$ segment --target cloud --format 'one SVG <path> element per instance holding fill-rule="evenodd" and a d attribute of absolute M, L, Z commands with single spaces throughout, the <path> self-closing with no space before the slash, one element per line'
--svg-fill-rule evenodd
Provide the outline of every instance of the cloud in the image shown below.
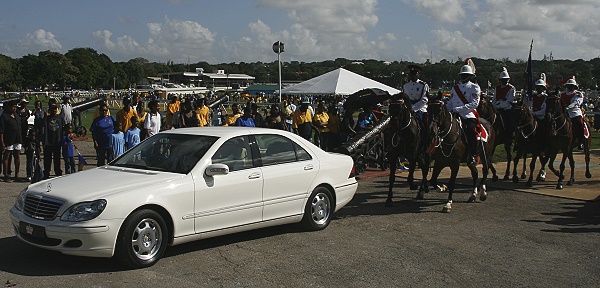
<path fill-rule="evenodd" d="M 24 39 L 20 41 L 23 49 L 30 51 L 35 51 L 37 52 L 47 50 L 58 52 L 63 48 L 62 44 L 57 40 L 55 36 L 52 32 L 48 32 L 42 29 L 38 29 L 32 34 L 27 34 Z"/>
<path fill-rule="evenodd" d="M 92 33 L 93 38 L 96 39 L 101 48 L 111 52 L 112 55 L 120 55 L 122 59 L 130 59 L 136 57 L 147 57 L 152 59 L 171 60 L 177 63 L 184 63 L 190 61 L 205 61 L 211 58 L 213 45 L 216 41 L 216 34 L 212 32 L 207 28 L 195 21 L 171 20 L 166 16 L 163 23 L 159 23 L 155 22 L 151 23 L 147 23 L 148 37 L 146 41 L 142 42 L 129 35 L 122 35 L 112 40 L 113 33 L 108 30 L 100 30 Z"/>
<path fill-rule="evenodd" d="M 412 5 L 415 10 L 426 15 L 430 18 L 438 22 L 458 24 L 465 20 L 467 14 L 463 6 L 465 1 L 457 0 L 403 0 L 407 4 Z M 471 5 L 464 5 L 476 9 L 476 1 L 471 1 Z"/>

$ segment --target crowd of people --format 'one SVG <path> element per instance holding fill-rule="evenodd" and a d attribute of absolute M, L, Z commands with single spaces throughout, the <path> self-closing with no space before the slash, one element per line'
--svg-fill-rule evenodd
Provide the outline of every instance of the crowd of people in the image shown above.
<path fill-rule="evenodd" d="M 98 166 L 104 165 L 149 137 L 164 130 L 188 127 L 227 126 L 261 127 L 285 130 L 295 133 L 327 151 L 333 151 L 342 143 L 364 130 L 371 129 L 384 115 L 379 104 L 359 111 L 356 122 L 352 111 L 343 111 L 345 97 L 284 95 L 280 103 L 271 103 L 266 110 L 263 98 L 239 99 L 246 102 L 233 102 L 229 111 L 222 104 L 209 109 L 209 99 L 201 95 L 170 95 L 163 114 L 158 100 L 150 100 L 145 108 L 145 101 L 133 92 L 123 97 L 121 107 L 113 117 L 105 99 L 95 110 L 94 118 L 89 129 L 93 140 Z M 62 176 L 61 158 L 65 164 L 65 174 L 75 173 L 75 152 L 77 148 L 73 142 L 73 110 L 69 95 L 64 95 L 60 104 L 53 98 L 49 98 L 47 109 L 42 109 L 42 101 L 36 100 L 32 112 L 27 107 L 29 101 L 25 98 L 2 103 L 0 127 L 0 171 L 5 182 L 18 181 L 33 181 L 36 160 L 43 154 L 43 169 L 36 180 L 48 178 L 52 167 L 55 176 Z M 470 162 L 474 162 L 475 154 L 474 140 L 478 117 L 476 110 L 481 94 L 479 86 L 471 80 L 475 74 L 472 66 L 466 65 L 460 68 L 460 80 L 445 100 L 448 109 L 462 119 L 469 144 Z M 565 90 L 560 96 L 572 121 L 575 135 L 581 142 L 584 135 L 582 109 L 588 108 L 594 111 L 600 111 L 600 106 L 585 102 L 583 93 L 579 92 L 575 79 L 570 79 L 564 83 Z M 402 88 L 410 100 L 415 117 L 424 128 L 427 117 L 427 104 L 430 96 L 428 84 L 419 79 L 421 67 L 409 65 L 408 80 Z M 515 87 L 509 83 L 510 77 L 507 70 L 503 68 L 498 77 L 499 84 L 494 91 L 492 103 L 507 122 L 507 126 L 512 125 L 508 112 L 515 101 Z M 543 76 L 535 82 L 535 92 L 532 97 L 523 99 L 543 127 L 545 120 L 545 103 L 547 84 Z M 26 178 L 20 178 L 19 171 L 21 163 L 19 155 L 23 148 L 26 156 Z M 28 127 L 27 118 L 34 117 L 33 128 Z M 593 121 L 599 125 L 594 125 L 596 130 L 600 129 L 600 121 Z M 213 101 L 216 95 L 210 95 Z"/>

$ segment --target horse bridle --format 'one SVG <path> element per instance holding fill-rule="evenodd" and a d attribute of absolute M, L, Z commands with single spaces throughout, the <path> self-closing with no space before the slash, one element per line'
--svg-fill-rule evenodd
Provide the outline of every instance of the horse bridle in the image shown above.
<path fill-rule="evenodd" d="M 565 127 L 567 123 L 567 118 L 566 118 L 564 113 L 560 114 L 560 113 L 553 112 L 555 113 L 549 113 L 549 114 L 551 121 L 552 126 L 553 134 L 561 136 L 568 136 L 569 132 L 567 131 L 563 134 L 559 134 L 559 130 L 560 132 L 564 126 Z M 561 117 L 563 118 L 563 122 L 561 126 L 557 128 L 555 127 L 556 125 L 556 120 L 560 119 Z M 561 99 L 555 96 L 549 96 L 545 99 L 551 99 L 554 101 L 561 101 Z M 554 115 L 557 114 L 556 118 Z M 561 105 L 559 104 L 559 106 L 563 106 Z M 560 110 L 562 109 L 557 109 Z"/>
<path fill-rule="evenodd" d="M 392 136 L 391 141 L 393 143 L 391 143 L 393 147 L 398 147 L 399 142 L 394 144 L 394 139 L 396 138 L 397 132 L 400 132 L 407 128 L 411 125 L 412 121 L 412 117 L 408 117 L 408 123 L 404 126 L 403 127 L 396 130 Z M 395 103 L 391 104 L 392 105 L 401 105 L 405 104 L 405 103 L 404 99 L 398 99 L 400 100 L 396 100 Z M 393 119 L 399 119 L 400 117 L 391 115 Z"/>
<path fill-rule="evenodd" d="M 521 135 L 522 135 L 524 139 L 528 139 L 536 130 L 538 126 L 538 123 L 533 118 L 529 120 L 525 124 L 515 127 L 518 128 L 516 129 L 521 131 Z M 533 126 L 532 127 L 532 131 L 526 135 L 525 134 L 523 129 L 529 125 Z M 523 111 L 528 108 L 521 106 L 520 108 L 522 112 Z"/>
<path fill-rule="evenodd" d="M 444 143 L 443 139 L 445 139 L 449 134 L 452 130 L 453 126 L 454 118 L 452 114 L 448 109 L 447 111 L 450 118 L 450 124 L 447 131 L 442 133 L 441 131 L 436 132 L 436 136 L 437 140 L 433 142 L 437 142 L 439 144 L 435 145 L 435 149 L 436 148 L 440 147 L 442 144 L 451 145 L 453 146 L 448 154 L 444 153 L 443 149 L 439 149 L 444 157 L 449 157 L 452 153 L 456 143 L 457 143 L 459 138 L 460 138 L 460 134 L 451 142 Z M 431 106 L 434 105 L 444 105 L 444 102 L 440 101 L 434 101 L 427 104 Z M 431 121 L 438 124 L 438 127 L 440 127 L 441 122 L 433 117 Z M 441 116 L 440 119 L 442 118 Z"/>

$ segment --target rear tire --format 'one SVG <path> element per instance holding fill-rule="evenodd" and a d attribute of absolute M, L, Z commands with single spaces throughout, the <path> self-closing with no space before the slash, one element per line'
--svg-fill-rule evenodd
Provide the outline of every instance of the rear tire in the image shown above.
<path fill-rule="evenodd" d="M 304 228 L 311 231 L 315 231 L 325 229 L 329 224 L 333 215 L 334 209 L 333 198 L 330 191 L 323 187 L 317 187 L 313 192 L 307 201 L 302 222 Z"/>
<path fill-rule="evenodd" d="M 131 214 L 125 221 L 118 235 L 116 246 L 115 256 L 118 261 L 125 266 L 131 268 L 144 268 L 154 265 L 163 255 L 166 249 L 168 233 L 166 224 L 162 216 L 152 210 L 139 210 Z"/>

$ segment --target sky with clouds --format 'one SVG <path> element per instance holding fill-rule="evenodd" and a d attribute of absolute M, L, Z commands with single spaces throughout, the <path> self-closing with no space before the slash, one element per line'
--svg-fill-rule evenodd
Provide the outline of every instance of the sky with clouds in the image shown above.
<path fill-rule="evenodd" d="M 555 59 L 587 60 L 600 57 L 600 0 L 324 0 L 221 0 L 217 1 L 193 0 L 101 0 L 24 0 L 19 1 L 5 1 L 0 19 L 0 53 L 15 58 L 48 50 L 64 53 L 74 48 L 89 47 L 107 55 L 115 62 L 140 57 L 157 62 L 193 63 L 205 61 L 211 64 L 237 62 L 272 62 L 278 58 L 271 48 L 275 40 L 285 43 L 285 52 L 281 54 L 283 61 L 313 62 L 341 58 L 353 59 L 401 60 L 422 63 L 430 57 L 435 62 L 445 59 L 452 61 L 458 57 L 526 59 L 533 38 L 533 59 L 540 59 L 551 53 Z"/>

